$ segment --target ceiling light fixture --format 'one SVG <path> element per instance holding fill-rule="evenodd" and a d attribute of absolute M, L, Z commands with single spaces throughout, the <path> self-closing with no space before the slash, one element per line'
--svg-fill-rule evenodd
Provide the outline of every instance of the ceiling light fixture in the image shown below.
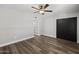
<path fill-rule="evenodd" d="M 38 10 L 33 13 L 39 13 L 43 15 L 46 13 L 44 12 L 52 12 L 52 10 L 47 10 L 47 7 L 49 7 L 49 4 L 39 4 L 37 9 L 37 7 L 32 6 L 32 8 Z"/>

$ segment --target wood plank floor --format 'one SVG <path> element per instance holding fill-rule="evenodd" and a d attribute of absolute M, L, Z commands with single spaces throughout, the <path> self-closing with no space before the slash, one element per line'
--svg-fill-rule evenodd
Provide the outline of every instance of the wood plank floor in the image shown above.
<path fill-rule="evenodd" d="M 13 44 L 6 46 L 0 48 L 0 54 L 78 54 L 79 52 L 79 44 L 77 44 L 73 42 L 68 41 L 60 39 L 57 39 L 45 36 L 39 36 L 32 38 L 24 41 Z"/>

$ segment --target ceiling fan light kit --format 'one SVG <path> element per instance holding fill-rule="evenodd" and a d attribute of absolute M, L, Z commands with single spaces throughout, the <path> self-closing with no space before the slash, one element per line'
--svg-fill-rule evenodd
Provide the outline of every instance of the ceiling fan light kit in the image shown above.
<path fill-rule="evenodd" d="M 47 7 L 49 7 L 49 4 L 39 4 L 38 7 L 36 7 L 32 6 L 33 9 L 37 10 L 39 10 L 33 13 L 39 13 L 43 15 L 46 13 L 44 12 L 52 12 L 52 10 L 47 10 Z"/>

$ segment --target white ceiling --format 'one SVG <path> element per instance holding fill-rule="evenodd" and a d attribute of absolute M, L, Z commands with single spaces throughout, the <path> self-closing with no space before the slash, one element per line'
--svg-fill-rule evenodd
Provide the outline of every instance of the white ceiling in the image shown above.
<path fill-rule="evenodd" d="M 57 13 L 58 12 L 63 12 L 70 13 L 68 12 L 72 13 L 76 13 L 79 12 L 79 4 L 52 4 L 47 8 L 54 11 L 53 12 Z M 37 5 L 29 4 L 0 4 L 0 8 L 4 8 L 2 7 L 7 8 L 8 8 L 16 10 L 21 12 L 25 12 L 30 14 L 34 14 L 33 13 L 35 10 L 30 7 L 34 6 L 38 6 Z M 48 14 L 50 14 L 49 12 Z M 52 14 L 52 13 L 51 12 L 51 14 Z"/>

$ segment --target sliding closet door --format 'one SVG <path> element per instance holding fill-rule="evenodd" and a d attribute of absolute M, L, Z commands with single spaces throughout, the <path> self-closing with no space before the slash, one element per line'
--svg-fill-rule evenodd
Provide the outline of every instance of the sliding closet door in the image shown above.
<path fill-rule="evenodd" d="M 59 38 L 72 41 L 75 42 L 77 42 L 77 17 L 72 17 L 74 18 L 69 18 L 61 19 L 57 19 L 57 38 Z"/>

